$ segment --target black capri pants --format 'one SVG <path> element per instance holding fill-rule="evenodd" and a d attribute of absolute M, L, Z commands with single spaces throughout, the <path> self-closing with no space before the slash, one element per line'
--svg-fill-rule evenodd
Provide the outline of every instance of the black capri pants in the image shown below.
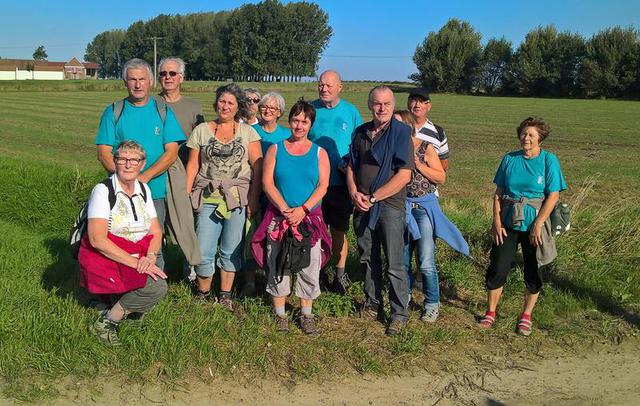
<path fill-rule="evenodd" d="M 505 284 L 509 270 L 516 257 L 518 243 L 521 244 L 524 262 L 524 279 L 526 288 L 530 293 L 535 294 L 541 290 L 543 285 L 543 281 L 536 257 L 536 247 L 531 244 L 529 238 L 529 231 L 524 232 L 512 230 L 507 228 L 507 236 L 503 238 L 503 244 L 498 246 L 494 242 L 490 256 L 490 264 L 486 273 L 486 289 L 491 290 L 500 288 Z"/>

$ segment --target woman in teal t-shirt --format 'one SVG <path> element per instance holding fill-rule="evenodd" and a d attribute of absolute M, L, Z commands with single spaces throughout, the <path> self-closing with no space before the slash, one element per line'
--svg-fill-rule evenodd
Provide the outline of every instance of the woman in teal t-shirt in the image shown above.
<path fill-rule="evenodd" d="M 524 263 L 525 292 L 523 310 L 517 326 L 517 333 L 527 336 L 532 332 L 531 314 L 543 284 L 540 267 L 552 261 L 555 256 L 555 245 L 550 232 L 549 217 L 559 198 L 559 193 L 567 188 L 557 157 L 553 154 L 541 149 L 541 143 L 549 136 L 550 128 L 542 118 L 528 117 L 517 127 L 517 133 L 522 149 L 508 153 L 504 156 L 494 178 L 496 186 L 493 202 L 493 216 L 491 261 L 486 273 L 486 285 L 488 292 L 488 310 L 479 323 L 480 328 L 491 328 L 496 320 L 496 309 L 511 265 L 516 258 L 517 246 L 521 245 Z"/>

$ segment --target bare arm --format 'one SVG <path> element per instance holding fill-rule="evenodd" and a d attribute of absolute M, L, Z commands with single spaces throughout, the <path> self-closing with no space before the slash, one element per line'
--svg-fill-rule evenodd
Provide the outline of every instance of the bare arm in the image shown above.
<path fill-rule="evenodd" d="M 254 141 L 249 144 L 248 148 L 249 160 L 253 173 L 249 193 L 249 198 L 248 215 L 249 217 L 258 212 L 260 196 L 262 189 L 261 185 L 262 181 L 262 173 L 263 159 L 260 141 Z"/>
<path fill-rule="evenodd" d="M 195 179 L 196 175 L 199 170 L 199 157 L 200 153 L 199 149 L 191 149 L 190 147 L 189 151 L 188 160 L 186 168 L 187 189 L 187 193 L 191 193 Z"/>
<path fill-rule="evenodd" d="M 350 162 L 347 166 L 346 175 L 346 181 L 349 194 L 357 210 L 364 212 L 368 211 L 371 206 L 368 199 L 366 195 L 358 191 L 355 180 L 355 175 L 352 167 Z"/>
<path fill-rule="evenodd" d="M 178 150 L 179 146 L 177 142 L 171 142 L 164 145 L 164 152 L 154 164 L 148 168 L 138 176 L 138 179 L 144 183 L 148 183 L 152 179 L 166 171 L 175 161 L 177 158 Z"/>
<path fill-rule="evenodd" d="M 111 173 L 115 173 L 115 165 L 113 157 L 113 147 L 109 145 L 97 145 L 97 158 L 107 172 Z"/>
<path fill-rule="evenodd" d="M 441 164 L 442 167 L 445 172 L 448 171 L 449 161 L 448 157 L 447 159 L 444 159 L 440 160 Z"/>
<path fill-rule="evenodd" d="M 270 202 L 282 213 L 289 208 L 282 196 L 275 186 L 273 175 L 274 175 L 277 145 L 273 145 L 268 148 L 263 164 L 262 181 L 262 186 L 265 193 Z"/>
<path fill-rule="evenodd" d="M 501 216 L 501 197 L 503 193 L 502 189 L 499 187 L 497 187 L 494 193 L 493 198 L 493 218 L 492 231 L 493 241 L 496 245 L 500 245 L 503 243 L 503 239 L 507 234 L 506 230 L 503 226 Z"/>
<path fill-rule="evenodd" d="M 405 168 L 400 168 L 391 178 L 391 179 L 372 194 L 377 200 L 383 200 L 389 197 L 394 195 L 407 185 L 411 179 L 411 174 L 412 170 Z"/>
<path fill-rule="evenodd" d="M 537 215 L 532 226 L 530 233 L 530 238 L 531 244 L 535 246 L 542 245 L 542 229 L 546 221 L 549 217 L 559 199 L 560 192 L 550 192 L 544 199 L 542 206 Z"/>
<path fill-rule="evenodd" d="M 444 170 L 433 145 L 428 144 L 423 161 L 422 162 L 416 155 L 415 160 L 416 169 L 432 183 L 440 185 L 445 183 L 446 178 L 446 174 Z"/>

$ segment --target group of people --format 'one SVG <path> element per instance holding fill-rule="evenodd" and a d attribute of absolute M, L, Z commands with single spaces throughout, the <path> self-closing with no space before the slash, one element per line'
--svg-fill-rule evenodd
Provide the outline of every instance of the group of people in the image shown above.
<path fill-rule="evenodd" d="M 205 121 L 201 104 L 180 94 L 186 64 L 179 58 L 165 58 L 159 64 L 160 95 L 150 95 L 154 79 L 150 65 L 136 58 L 126 62 L 122 74 L 129 96 L 106 107 L 102 115 L 96 139 L 99 160 L 111 176 L 93 189 L 88 205 L 88 231 L 81 244 L 79 258 L 83 286 L 110 303 L 92 326 L 103 344 L 119 345 L 118 326 L 124 319 L 138 319 L 165 296 L 167 289 L 162 248 L 165 229 L 180 247 L 185 257 L 184 277 L 194 282 L 195 297 L 201 301 L 213 301 L 233 312 L 235 273 L 244 272 L 244 286 L 235 288 L 247 297 L 256 293 L 256 269 L 265 269 L 267 293 L 271 296 L 275 323 L 279 331 L 289 331 L 289 320 L 284 307 L 292 288 L 300 301 L 299 328 L 307 334 L 318 334 L 312 310 L 313 302 L 325 288 L 345 295 L 350 283 L 345 271 L 348 249 L 347 233 L 353 220 L 365 293 L 361 316 L 387 321 L 386 335 L 398 335 L 407 325 L 413 282 L 413 257 L 420 272 L 424 297 L 421 320 L 434 323 L 440 314 L 439 282 L 435 259 L 435 238 L 439 238 L 466 256 L 470 248 L 458 229 L 445 217 L 438 204 L 438 186 L 444 183 L 449 165 L 449 149 L 445 131 L 427 118 L 432 106 L 429 94 L 421 88 L 410 92 L 406 110 L 397 110 L 393 89 L 383 85 L 372 88 L 367 98 L 372 120 L 364 124 L 356 107 L 340 97 L 343 86 L 339 73 L 329 70 L 319 75 L 318 98 L 311 102 L 299 99 L 287 113 L 284 98 L 274 91 L 262 96 L 257 89 L 242 89 L 233 82 L 219 87 L 214 94 L 215 120 Z M 523 149 L 505 155 L 494 180 L 495 184 L 492 261 L 487 272 L 488 308 L 478 327 L 490 328 L 496 320 L 496 307 L 519 242 L 524 250 L 526 295 L 518 332 L 527 335 L 532 331 L 530 315 L 542 285 L 539 268 L 552 260 L 555 252 L 547 228 L 549 215 L 566 185 L 556 157 L 539 147 L 550 131 L 544 120 L 530 117 L 520 124 L 517 134 Z M 382 295 L 386 276 L 391 317 L 384 316 Z M 213 276 L 219 271 L 220 280 L 217 296 L 212 294 Z M 286 114 L 288 129 L 278 122 Z M 334 281 L 328 280 L 330 263 Z"/>

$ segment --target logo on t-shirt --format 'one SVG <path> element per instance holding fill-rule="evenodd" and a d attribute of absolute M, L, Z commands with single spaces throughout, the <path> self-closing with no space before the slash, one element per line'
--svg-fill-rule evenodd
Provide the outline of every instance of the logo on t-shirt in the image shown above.
<path fill-rule="evenodd" d="M 342 125 L 342 129 L 343 131 L 347 131 L 348 127 L 348 124 L 345 122 L 343 122 Z"/>
<path fill-rule="evenodd" d="M 543 180 L 543 176 L 538 176 L 537 180 L 537 184 L 543 184 L 544 178 Z"/>
<path fill-rule="evenodd" d="M 160 127 L 157 127 L 156 125 L 155 130 L 155 135 L 157 136 L 161 135 L 161 131 Z"/>

